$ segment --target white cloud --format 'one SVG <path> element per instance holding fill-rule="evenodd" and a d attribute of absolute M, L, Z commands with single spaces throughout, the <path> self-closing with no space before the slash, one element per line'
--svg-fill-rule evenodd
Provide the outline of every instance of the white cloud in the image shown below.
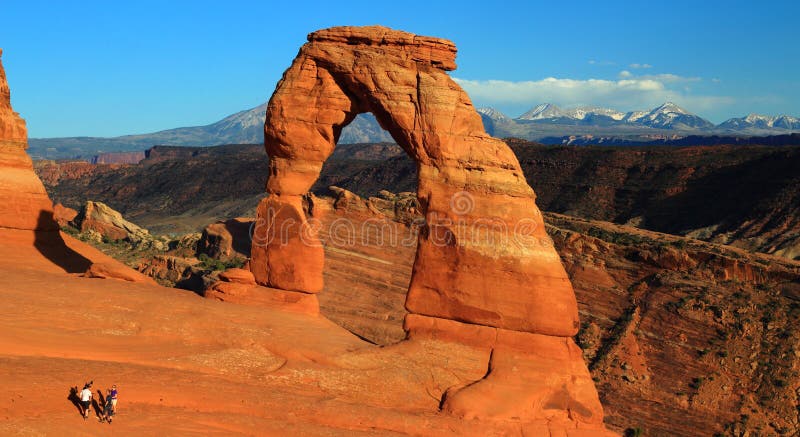
<path fill-rule="evenodd" d="M 538 103 L 549 102 L 565 107 L 584 105 L 595 105 L 618 109 L 623 111 L 649 109 L 668 101 L 672 101 L 694 112 L 702 112 L 717 109 L 721 106 L 733 103 L 733 99 L 725 96 L 695 95 L 685 88 L 685 84 L 699 79 L 667 74 L 647 76 L 634 76 L 629 71 L 627 75 L 620 74 L 619 80 L 591 79 L 547 78 L 534 81 L 476 80 L 453 78 L 457 83 L 465 89 L 474 101 L 476 106 L 494 106 L 507 111 L 513 116 L 519 115 L 511 111 L 522 111 Z"/>
<path fill-rule="evenodd" d="M 629 67 L 633 69 L 648 69 L 653 67 L 652 65 L 645 63 L 642 64 L 638 63 L 631 63 L 633 64 L 629 64 Z"/>
<path fill-rule="evenodd" d="M 622 78 L 629 78 L 633 76 L 633 75 L 630 71 L 624 70 L 619 73 L 619 77 Z"/>
<path fill-rule="evenodd" d="M 655 80 L 667 83 L 690 82 L 697 82 L 703 79 L 700 77 L 690 77 L 675 75 L 676 74 L 664 73 L 666 74 L 646 75 L 638 76 L 638 78 Z"/>

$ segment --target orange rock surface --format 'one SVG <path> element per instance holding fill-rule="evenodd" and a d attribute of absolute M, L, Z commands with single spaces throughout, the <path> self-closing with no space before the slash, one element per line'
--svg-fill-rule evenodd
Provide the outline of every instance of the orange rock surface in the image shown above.
<path fill-rule="evenodd" d="M 88 278 L 111 279 L 117 279 L 132 282 L 138 282 L 154 284 L 156 283 L 153 279 L 117 262 L 111 263 L 95 262 L 85 271 L 84 276 Z"/>
<path fill-rule="evenodd" d="M 236 218 L 210 224 L 204 228 L 200 241 L 198 243 L 198 252 L 203 253 L 216 258 L 226 259 L 237 256 L 244 258 L 248 258 L 250 254 L 249 241 L 252 219 Z M 241 242 L 246 242 L 246 245 L 242 245 Z"/>
<path fill-rule="evenodd" d="M 405 324 L 411 338 L 438 330 L 456 341 L 469 341 L 472 329 L 485 329 L 485 335 L 533 336 L 522 342 L 523 350 L 509 353 L 500 340 L 483 345 L 498 357 L 487 362 L 489 373 L 479 380 L 449 388 L 442 402 L 443 410 L 460 417 L 497 420 L 550 421 L 556 429 L 591 429 L 590 433 L 604 433 L 602 408 L 580 352 L 570 338 L 579 328 L 577 305 L 572 286 L 544 226 L 543 219 L 515 155 L 505 143 L 488 135 L 467 94 L 446 73 L 455 68 L 456 47 L 450 41 L 375 27 L 338 27 L 313 32 L 283 76 L 268 104 L 265 126 L 265 147 L 271 161 L 266 197 L 258 206 L 250 265 L 256 281 L 263 286 L 315 294 L 323 289 L 324 249 L 318 237 L 320 221 L 306 214 L 310 207 L 304 198 L 318 177 L 324 162 L 332 153 L 342 129 L 359 113 L 370 112 L 417 164 L 419 177 L 417 197 L 426 222 L 421 231 L 406 303 L 411 318 Z M 435 321 L 426 325 L 418 320 Z"/>
<path fill-rule="evenodd" d="M 209 435 L 385 436 L 389 435 L 452 436 L 522 435 L 522 425 L 517 421 L 468 421 L 438 411 L 443 389 L 480 378 L 486 371 L 487 351 L 466 345 L 431 339 L 414 340 L 387 347 L 372 346 L 321 316 L 286 310 L 281 305 L 253 306 L 204 299 L 191 292 L 138 283 L 89 279 L 66 273 L 31 245 L 0 246 L 0 355 L 0 381 L 6 401 L 0 404 L 0 435 Z M 120 388 L 119 410 L 112 425 L 98 423 L 93 417 L 84 421 L 68 397 L 70 387 L 93 379 L 97 390 L 115 384 Z M 576 429 L 564 435 L 584 436 Z"/>
<path fill-rule="evenodd" d="M 77 217 L 78 211 L 68 207 L 66 207 L 60 203 L 57 203 L 54 207 L 54 218 L 60 227 L 66 226 L 73 220 Z"/>

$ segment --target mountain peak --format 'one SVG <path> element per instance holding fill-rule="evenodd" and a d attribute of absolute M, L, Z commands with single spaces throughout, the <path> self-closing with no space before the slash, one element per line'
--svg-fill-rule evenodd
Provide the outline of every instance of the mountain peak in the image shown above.
<path fill-rule="evenodd" d="M 509 120 L 509 117 L 502 112 L 492 107 L 483 107 L 475 109 L 477 112 L 486 116 L 493 120 Z"/>
<path fill-rule="evenodd" d="M 689 115 L 693 115 L 687 111 L 676 104 L 672 102 L 668 101 L 651 111 L 651 113 L 675 113 Z"/>
<path fill-rule="evenodd" d="M 780 115 L 774 116 L 751 113 L 744 117 L 729 119 L 719 125 L 720 128 L 735 130 L 762 130 L 766 129 L 787 130 L 796 130 L 800 129 L 800 119 L 786 115 Z"/>
<path fill-rule="evenodd" d="M 666 129 L 673 129 L 678 128 L 694 130 L 699 129 L 709 129 L 715 127 L 712 123 L 698 116 L 687 111 L 676 104 L 668 101 L 643 116 L 634 119 L 628 116 L 628 121 L 634 121 L 650 127 Z"/>
<path fill-rule="evenodd" d="M 551 103 L 544 103 L 536 106 L 519 117 L 517 118 L 524 120 L 536 120 L 562 117 L 566 116 L 563 110 L 557 106 Z"/>
<path fill-rule="evenodd" d="M 579 120 L 585 120 L 589 117 L 594 116 L 601 116 L 608 117 L 617 121 L 624 119 L 625 113 L 613 109 L 595 106 L 579 106 L 566 110 L 565 113 L 570 117 Z"/>

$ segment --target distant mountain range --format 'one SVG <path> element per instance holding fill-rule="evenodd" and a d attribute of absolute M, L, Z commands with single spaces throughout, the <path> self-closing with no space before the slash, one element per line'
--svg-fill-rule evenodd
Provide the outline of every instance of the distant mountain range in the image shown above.
<path fill-rule="evenodd" d="M 800 119 L 786 115 L 770 116 L 751 114 L 745 117 L 730 119 L 717 125 L 669 101 L 651 110 L 623 112 L 607 108 L 585 106 L 563 109 L 551 103 L 540 104 L 516 118 L 512 118 L 493 108 L 478 108 L 487 131 L 497 137 L 515 137 L 549 143 L 573 143 L 577 144 L 598 143 L 649 143 L 657 141 L 671 141 L 690 136 L 704 136 L 743 137 L 784 135 L 794 132 L 800 132 Z"/>
<path fill-rule="evenodd" d="M 563 109 L 551 103 L 539 104 L 515 119 L 494 108 L 477 108 L 487 132 L 496 137 L 515 137 L 547 143 L 563 143 L 574 144 L 670 141 L 690 136 L 720 135 L 737 137 L 779 135 L 800 131 L 800 119 L 786 115 L 774 116 L 751 114 L 745 117 L 730 119 L 717 125 L 668 101 L 652 110 L 623 112 L 607 108 L 585 106 Z M 210 125 L 178 128 L 153 133 L 106 138 L 95 137 L 31 138 L 29 152 L 34 159 L 94 159 L 103 153 L 126 151 L 142 151 L 155 145 L 206 146 L 225 144 L 257 144 L 263 142 L 263 126 L 266 108 L 265 104 L 254 108 L 236 113 Z M 391 136 L 381 128 L 372 114 L 359 114 L 352 123 L 343 129 L 339 143 L 344 144 L 360 143 L 393 142 Z"/>
<path fill-rule="evenodd" d="M 786 115 L 770 116 L 751 114 L 745 117 L 730 119 L 720 124 L 716 125 L 697 115 L 693 114 L 671 102 L 667 102 L 649 111 L 633 111 L 625 113 L 612 109 L 586 106 L 564 109 L 550 103 L 540 104 L 529 111 L 514 119 L 493 108 L 480 108 L 476 110 L 494 123 L 520 123 L 531 122 L 571 126 L 575 125 L 598 126 L 643 127 L 679 131 L 708 131 L 715 134 L 743 133 L 748 134 L 783 134 L 800 130 L 800 119 Z"/>
<path fill-rule="evenodd" d="M 147 134 L 131 135 L 110 138 L 96 137 L 29 138 L 29 154 L 35 159 L 78 159 L 97 160 L 99 156 L 111 152 L 134 151 L 143 151 L 155 145 L 196 146 L 208 146 L 226 144 L 262 144 L 266 104 L 236 113 L 210 125 L 176 128 Z M 358 115 L 342 132 L 339 143 L 345 144 L 375 142 L 394 142 L 389 133 L 381 128 L 372 114 L 367 113 Z"/>

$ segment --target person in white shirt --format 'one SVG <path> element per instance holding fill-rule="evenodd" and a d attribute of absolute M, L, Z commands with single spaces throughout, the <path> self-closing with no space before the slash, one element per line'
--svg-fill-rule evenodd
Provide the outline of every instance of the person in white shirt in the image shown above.
<path fill-rule="evenodd" d="M 79 397 L 83 411 L 85 421 L 89 416 L 89 409 L 92 397 L 91 383 L 87 383 L 84 387 L 82 391 L 80 392 Z"/>

